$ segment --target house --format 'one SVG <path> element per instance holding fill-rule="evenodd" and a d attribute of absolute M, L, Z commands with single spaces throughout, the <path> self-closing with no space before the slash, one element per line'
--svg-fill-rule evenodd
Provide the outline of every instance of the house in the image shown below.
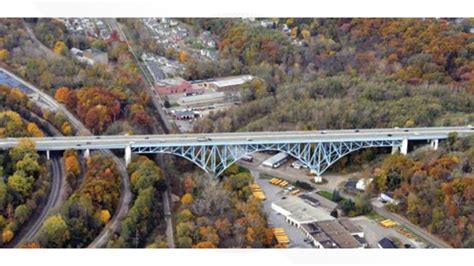
<path fill-rule="evenodd" d="M 165 79 L 157 81 L 155 85 L 155 90 L 158 94 L 165 95 L 181 93 L 188 93 L 193 91 L 192 85 L 188 82 L 185 80 L 181 78 L 176 78 L 172 79 Z"/>
<path fill-rule="evenodd" d="M 398 248 L 393 241 L 387 238 L 384 238 L 380 240 L 377 244 L 378 247 L 383 249 L 388 248 Z"/>
<path fill-rule="evenodd" d="M 373 178 L 368 178 L 370 179 L 364 178 L 360 179 L 359 179 L 356 184 L 356 189 L 361 191 L 365 191 L 370 183 L 373 181 Z"/>
<path fill-rule="evenodd" d="M 95 63 L 102 64 L 108 64 L 108 54 L 98 49 L 92 48 L 93 49 L 88 49 L 84 51 L 83 56 L 93 61 L 94 65 Z"/>
<path fill-rule="evenodd" d="M 384 192 L 380 194 L 379 199 L 382 201 L 388 202 L 392 204 L 397 205 L 399 204 L 399 200 L 398 200 L 394 198 L 392 193 L 390 192 Z"/>
<path fill-rule="evenodd" d="M 72 47 L 70 51 L 73 56 L 79 61 L 83 63 L 85 63 L 89 65 L 94 65 L 95 63 L 104 64 L 108 64 L 108 54 L 104 52 L 94 48 L 83 51 L 77 48 Z"/>
<path fill-rule="evenodd" d="M 354 192 L 356 191 L 357 183 L 357 181 L 355 180 L 348 180 L 344 185 L 344 187 L 347 191 Z"/>
<path fill-rule="evenodd" d="M 84 51 L 81 50 L 77 48 L 73 47 L 70 51 L 73 56 L 74 57 L 79 61 L 82 63 L 85 63 L 89 65 L 93 65 L 94 63 L 95 62 L 91 59 L 84 56 Z"/>

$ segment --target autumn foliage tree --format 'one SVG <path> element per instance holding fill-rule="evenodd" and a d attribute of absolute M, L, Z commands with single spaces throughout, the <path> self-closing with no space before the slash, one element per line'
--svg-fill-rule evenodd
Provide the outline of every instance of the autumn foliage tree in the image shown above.
<path fill-rule="evenodd" d="M 62 103 L 66 103 L 70 92 L 70 89 L 66 87 L 61 87 L 57 89 L 55 93 L 55 98 L 58 102 Z"/>
<path fill-rule="evenodd" d="M 474 138 L 470 137 L 462 139 L 455 139 L 450 145 L 443 145 L 438 152 L 428 152 L 422 157 L 416 159 L 399 155 L 393 155 L 388 157 L 373 171 L 374 179 L 372 191 L 392 191 L 394 195 L 401 203 L 396 206 L 392 206 L 393 209 L 408 217 L 408 219 L 438 235 L 455 247 L 466 247 L 472 244 L 472 222 L 469 217 L 471 214 L 469 208 L 474 202 L 474 180 L 471 167 L 474 147 Z"/>

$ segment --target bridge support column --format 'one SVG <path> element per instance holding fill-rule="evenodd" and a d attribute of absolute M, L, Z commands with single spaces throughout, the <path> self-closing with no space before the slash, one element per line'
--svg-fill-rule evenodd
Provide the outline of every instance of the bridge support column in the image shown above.
<path fill-rule="evenodd" d="M 392 155 L 397 153 L 398 152 L 400 147 L 398 146 L 392 146 L 392 150 L 391 153 Z"/>
<path fill-rule="evenodd" d="M 408 139 L 404 138 L 406 139 L 403 139 L 402 144 L 400 148 L 400 153 L 404 155 L 406 155 L 408 152 Z"/>
<path fill-rule="evenodd" d="M 439 140 L 437 139 L 433 139 L 435 140 L 431 140 L 430 147 L 431 145 L 432 150 L 437 150 L 438 148 Z"/>
<path fill-rule="evenodd" d="M 127 167 L 131 162 L 131 147 L 129 144 L 127 147 L 126 145 L 125 152 L 125 161 Z"/>
<path fill-rule="evenodd" d="M 47 160 L 50 160 L 50 151 L 48 150 L 47 149 L 46 154 Z"/>
<path fill-rule="evenodd" d="M 314 178 L 314 182 L 316 183 L 320 183 L 322 182 L 322 178 L 320 173 L 317 173 L 319 172 L 315 169 L 310 169 L 310 173 L 315 175 Z"/>
<path fill-rule="evenodd" d="M 87 149 L 85 150 L 84 151 L 84 158 L 89 158 L 90 156 L 90 151 L 91 150 Z"/>

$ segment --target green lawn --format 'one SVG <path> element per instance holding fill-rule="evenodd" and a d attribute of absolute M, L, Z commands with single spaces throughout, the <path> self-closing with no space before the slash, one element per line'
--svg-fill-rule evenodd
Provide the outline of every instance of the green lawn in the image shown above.
<path fill-rule="evenodd" d="M 318 191 L 317 194 L 331 201 L 333 201 L 332 197 L 332 193 L 327 191 Z"/>

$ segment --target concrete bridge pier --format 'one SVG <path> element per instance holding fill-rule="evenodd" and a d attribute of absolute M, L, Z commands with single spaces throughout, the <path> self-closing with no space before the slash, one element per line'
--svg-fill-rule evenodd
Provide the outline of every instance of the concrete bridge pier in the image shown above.
<path fill-rule="evenodd" d="M 84 158 L 89 158 L 90 156 L 90 151 L 91 150 L 87 149 L 85 150 L 84 151 Z"/>
<path fill-rule="evenodd" d="M 125 161 L 127 167 L 131 162 L 132 157 L 131 146 L 129 145 L 127 145 L 125 149 Z"/>
<path fill-rule="evenodd" d="M 397 153 L 399 151 L 400 147 L 398 146 L 392 146 L 392 149 L 391 154 L 393 155 Z"/>
<path fill-rule="evenodd" d="M 404 140 L 403 138 L 402 144 L 400 148 L 400 153 L 404 155 L 407 155 L 408 151 L 408 140 L 406 137 Z"/>
<path fill-rule="evenodd" d="M 434 150 L 436 151 L 438 149 L 439 141 L 438 139 L 433 139 L 435 140 L 431 140 L 430 145 L 433 151 Z"/>
<path fill-rule="evenodd" d="M 47 160 L 50 160 L 50 151 L 48 150 L 47 149 L 46 154 Z"/>

